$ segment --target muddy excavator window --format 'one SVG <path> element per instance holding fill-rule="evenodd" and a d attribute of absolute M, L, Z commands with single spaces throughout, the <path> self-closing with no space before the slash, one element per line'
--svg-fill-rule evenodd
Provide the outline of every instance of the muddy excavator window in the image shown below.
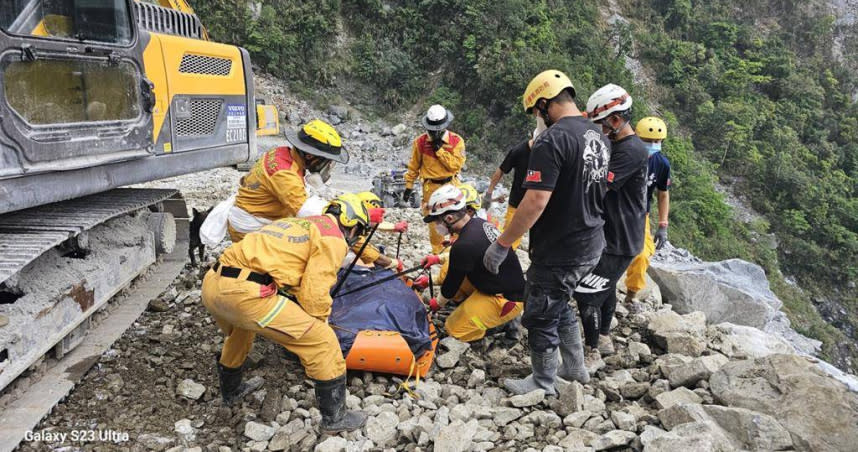
<path fill-rule="evenodd" d="M 34 61 L 22 61 L 9 58 L 0 65 L 3 75 L 4 94 L 8 105 L 28 123 L 32 125 L 66 124 L 87 122 L 132 120 L 141 116 L 140 97 L 140 82 L 134 65 L 126 62 L 115 63 L 92 61 L 42 59 Z"/>
<path fill-rule="evenodd" d="M 130 17 L 126 0 L 0 0 L 0 28 L 11 34 L 59 38 L 83 41 L 95 41 L 125 45 L 131 42 L 132 32 Z"/>

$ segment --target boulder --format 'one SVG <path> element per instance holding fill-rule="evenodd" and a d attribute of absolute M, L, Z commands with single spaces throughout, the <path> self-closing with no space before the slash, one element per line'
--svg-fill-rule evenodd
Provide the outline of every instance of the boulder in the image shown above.
<path fill-rule="evenodd" d="M 732 408 L 715 405 L 679 404 L 659 412 L 658 416 L 663 426 L 669 430 L 674 430 L 677 426 L 688 423 L 699 422 L 709 424 L 713 432 L 717 431 L 724 438 L 730 441 L 736 449 L 755 450 L 784 450 L 792 448 L 792 440 L 788 431 L 776 420 L 772 416 L 741 408 Z"/>
<path fill-rule="evenodd" d="M 775 314 L 783 304 L 770 289 L 765 273 L 760 266 L 738 259 L 731 259 L 720 262 L 680 263 L 669 264 L 653 262 L 651 268 L 652 277 L 660 287 L 664 303 L 672 304 L 673 309 L 683 314 L 702 310 L 711 323 L 728 322 L 762 328 L 774 318 Z"/>
<path fill-rule="evenodd" d="M 693 387 L 701 380 L 708 380 L 711 375 L 718 370 L 729 361 L 725 356 L 718 354 L 714 354 L 696 358 L 685 364 L 679 365 L 671 369 L 669 375 L 665 375 L 668 379 L 672 387 L 686 386 L 687 387 Z"/>
<path fill-rule="evenodd" d="M 675 353 L 690 356 L 699 356 L 705 348 L 705 333 L 706 317 L 702 312 L 697 311 L 684 315 L 668 310 L 644 313 L 647 322 L 647 330 L 652 336 L 656 344 L 669 353 Z"/>
<path fill-rule="evenodd" d="M 709 347 L 722 353 L 728 357 L 757 358 L 777 353 L 787 354 L 795 352 L 793 347 L 782 338 L 765 332 L 753 327 L 725 322 L 709 326 L 706 331 Z"/>
<path fill-rule="evenodd" d="M 673 431 L 661 434 L 656 433 L 649 435 L 644 439 L 642 434 L 642 441 L 645 452 L 673 452 L 677 451 L 696 452 L 734 452 L 735 448 L 728 438 L 726 438 L 716 426 L 703 422 L 692 422 L 679 425 Z"/>
<path fill-rule="evenodd" d="M 774 354 L 752 360 L 730 362 L 712 375 L 709 381 L 712 393 L 720 401 L 729 406 L 758 411 L 773 417 L 791 433 L 794 446 L 797 450 L 830 451 L 853 450 L 858 442 L 858 394 L 852 392 L 842 383 L 825 374 L 807 359 L 796 355 Z"/>

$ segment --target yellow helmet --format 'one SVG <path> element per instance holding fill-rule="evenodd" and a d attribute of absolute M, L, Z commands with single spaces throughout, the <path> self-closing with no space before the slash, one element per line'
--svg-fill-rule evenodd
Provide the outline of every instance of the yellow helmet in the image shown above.
<path fill-rule="evenodd" d="M 636 133 L 641 139 L 654 140 L 664 140 L 667 136 L 667 128 L 665 122 L 661 119 L 657 117 L 645 117 L 638 122 L 636 126 Z"/>
<path fill-rule="evenodd" d="M 569 89 L 573 99 L 575 96 L 575 89 L 570 79 L 563 73 L 557 70 L 546 70 L 534 77 L 528 85 L 523 95 L 523 106 L 526 113 L 530 114 L 539 99 L 551 99 L 560 94 L 563 90 Z"/>
<path fill-rule="evenodd" d="M 342 226 L 348 228 L 359 226 L 365 230 L 369 225 L 369 215 L 367 209 L 362 201 L 356 194 L 346 193 L 337 197 L 330 202 L 325 209 L 325 213 L 334 215 Z"/>
<path fill-rule="evenodd" d="M 342 163 L 347 163 L 349 159 L 349 154 L 342 146 L 342 141 L 340 136 L 333 126 L 319 119 L 313 119 L 305 124 L 297 131 L 286 131 L 286 136 L 289 142 L 297 149 L 308 154 Z"/>
<path fill-rule="evenodd" d="M 367 210 L 374 208 L 380 208 L 384 207 L 381 199 L 377 195 L 370 191 L 365 191 L 363 192 L 359 192 L 356 196 L 360 199 Z"/>
<path fill-rule="evenodd" d="M 471 185 L 466 183 L 463 183 L 458 186 L 465 195 L 465 200 L 467 207 L 471 207 L 475 210 L 479 210 L 481 207 L 481 197 L 478 191 Z"/>

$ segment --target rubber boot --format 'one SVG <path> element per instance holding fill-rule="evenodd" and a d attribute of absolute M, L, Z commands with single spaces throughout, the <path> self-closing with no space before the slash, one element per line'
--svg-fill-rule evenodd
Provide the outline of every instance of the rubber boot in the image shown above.
<path fill-rule="evenodd" d="M 612 355 L 616 353 L 612 340 L 609 335 L 604 335 L 600 334 L 598 340 L 598 350 L 601 356 L 608 356 Z"/>
<path fill-rule="evenodd" d="M 560 340 L 560 353 L 562 361 L 558 375 L 562 378 L 569 381 L 575 380 L 582 384 L 587 384 L 590 379 L 589 373 L 584 363 L 584 350 L 580 334 L 576 328 L 567 328 L 558 328 L 558 333 Z"/>
<path fill-rule="evenodd" d="M 532 351 L 531 353 L 532 373 L 523 379 L 504 379 L 504 387 L 510 392 L 517 395 L 529 393 L 537 389 L 544 389 L 547 396 L 556 396 L 555 382 L 558 369 L 558 358 L 557 349 L 551 349 L 543 353 Z"/>
<path fill-rule="evenodd" d="M 325 381 L 315 380 L 315 393 L 322 417 L 320 429 L 323 433 L 333 433 L 351 431 L 363 427 L 366 422 L 367 414 L 359 410 L 347 410 L 345 405 L 346 395 L 346 374 L 334 379 Z"/>
<path fill-rule="evenodd" d="M 222 398 L 227 405 L 231 405 L 236 401 L 241 399 L 255 389 L 246 383 L 242 382 L 242 376 L 243 372 L 242 367 L 234 368 L 230 368 L 223 365 L 218 361 L 217 366 L 218 373 Z"/>

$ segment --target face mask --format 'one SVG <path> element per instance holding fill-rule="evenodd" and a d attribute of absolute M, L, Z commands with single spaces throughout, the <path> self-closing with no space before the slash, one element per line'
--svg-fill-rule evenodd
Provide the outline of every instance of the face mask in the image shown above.
<path fill-rule="evenodd" d="M 437 233 L 442 236 L 446 236 L 449 235 L 449 230 L 446 225 L 440 222 L 435 222 L 433 225 L 436 232 Z"/>
<path fill-rule="evenodd" d="M 532 138 L 535 139 L 543 132 L 548 128 L 545 123 L 545 122 L 541 116 L 537 115 L 536 122 L 536 128 L 534 129 Z"/>
<path fill-rule="evenodd" d="M 657 152 L 660 152 L 662 148 L 662 144 L 660 143 L 646 143 L 648 149 L 649 155 L 652 155 Z"/>
<path fill-rule="evenodd" d="M 321 190 L 325 187 L 325 183 L 324 178 L 322 174 L 317 172 L 308 172 L 305 176 L 305 184 L 308 186 L 313 188 L 317 190 Z"/>

